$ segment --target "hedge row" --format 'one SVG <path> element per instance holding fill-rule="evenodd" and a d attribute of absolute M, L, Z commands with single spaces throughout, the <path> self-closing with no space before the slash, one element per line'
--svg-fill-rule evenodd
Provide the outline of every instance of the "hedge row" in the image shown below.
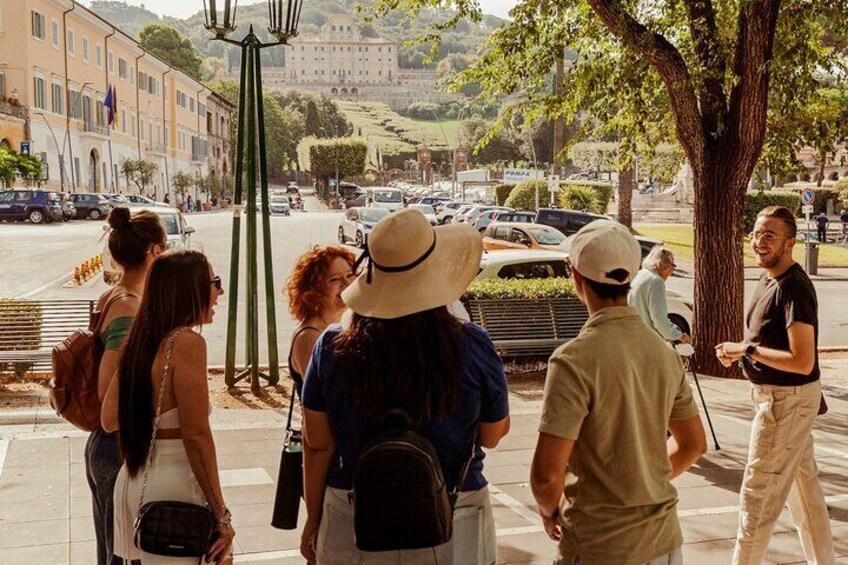
<path fill-rule="evenodd" d="M 746 197 L 744 217 L 744 230 L 747 232 L 753 229 L 759 211 L 769 206 L 783 206 L 787 208 L 797 216 L 800 212 L 801 206 L 801 200 L 800 196 L 797 192 L 772 190 L 768 191 L 749 192 Z"/>
<path fill-rule="evenodd" d="M 486 279 L 473 281 L 462 297 L 462 301 L 489 299 L 530 299 L 576 297 L 572 281 L 564 278 L 550 278 L 546 279 Z"/>
<path fill-rule="evenodd" d="M 495 186 L 495 192 L 496 204 L 500 206 L 504 206 L 507 199 L 512 191 L 516 185 L 513 183 L 505 183 Z"/>
<path fill-rule="evenodd" d="M 562 208 L 584 210 L 590 212 L 602 214 L 606 212 L 613 195 L 613 187 L 611 183 L 595 181 L 562 181 L 556 200 L 558 206 Z M 536 211 L 535 198 L 537 183 L 540 197 L 540 204 L 545 208 L 550 202 L 550 195 L 548 184 L 542 181 L 524 181 L 514 186 L 507 184 L 499 185 L 496 189 L 496 197 L 499 204 L 504 193 L 512 186 L 508 196 L 504 198 L 503 205 L 522 210 Z"/>

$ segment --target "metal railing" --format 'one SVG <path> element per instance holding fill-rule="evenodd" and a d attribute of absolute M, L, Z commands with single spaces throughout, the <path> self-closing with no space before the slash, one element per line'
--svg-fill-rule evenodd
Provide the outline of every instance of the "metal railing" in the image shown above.
<path fill-rule="evenodd" d="M 51 367 L 52 348 L 60 343 L 74 331 L 88 327 L 90 316 L 96 305 L 96 300 L 48 300 L 0 299 L 0 372 L 25 372 L 32 369 L 47 370 Z"/>
<path fill-rule="evenodd" d="M 89 133 L 94 133 L 105 136 L 109 136 L 109 127 L 104 124 L 98 124 L 94 122 L 83 122 L 83 131 Z"/>

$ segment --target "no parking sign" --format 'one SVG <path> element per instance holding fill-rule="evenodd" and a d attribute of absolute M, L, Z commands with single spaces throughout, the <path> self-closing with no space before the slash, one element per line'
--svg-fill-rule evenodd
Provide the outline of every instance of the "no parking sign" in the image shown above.
<path fill-rule="evenodd" d="M 815 199 L 815 191 L 809 188 L 808 188 L 803 191 L 801 195 L 802 203 L 805 205 L 812 205 Z"/>

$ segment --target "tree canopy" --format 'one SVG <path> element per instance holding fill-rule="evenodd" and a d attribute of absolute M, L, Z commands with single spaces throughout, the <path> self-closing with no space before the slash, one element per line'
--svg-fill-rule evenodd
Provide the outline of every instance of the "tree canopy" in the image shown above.
<path fill-rule="evenodd" d="M 152 23 L 143 27 L 139 34 L 139 42 L 142 48 L 148 51 L 174 67 L 181 70 L 197 80 L 202 80 L 202 67 L 203 60 L 191 40 L 181 34 L 174 28 L 166 24 Z"/>

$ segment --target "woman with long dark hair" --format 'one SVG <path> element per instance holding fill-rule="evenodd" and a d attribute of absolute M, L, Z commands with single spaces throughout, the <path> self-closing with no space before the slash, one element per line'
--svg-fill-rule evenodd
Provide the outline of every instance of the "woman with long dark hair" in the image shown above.
<path fill-rule="evenodd" d="M 299 257 L 287 286 L 290 313 L 299 322 L 292 336 L 288 360 L 289 372 L 294 382 L 294 389 L 300 395 L 303 384 L 303 375 L 309 362 L 315 342 L 320 334 L 331 324 L 339 322 L 345 307 L 340 295 L 355 278 L 352 267 L 356 259 L 351 252 L 340 246 L 314 247 Z"/>
<path fill-rule="evenodd" d="M 496 559 L 495 531 L 480 447 L 494 448 L 509 429 L 508 392 L 502 363 L 484 329 L 451 316 L 447 306 L 457 301 L 477 273 L 482 252 L 482 240 L 471 226 L 460 224 L 432 228 L 420 212 L 403 209 L 381 220 L 370 233 L 365 270 L 341 295 L 353 314 L 350 320 L 328 328 L 318 340 L 306 373 L 303 396 L 305 445 L 304 488 L 308 516 L 301 540 L 301 552 L 310 563 L 329 564 L 371 563 L 451 564 L 458 546 L 467 551 L 469 541 L 456 533 L 450 542 L 430 548 L 366 553 L 357 549 L 354 537 L 354 511 L 349 496 L 361 448 L 378 435 L 385 415 L 399 408 L 409 416 L 412 426 L 434 446 L 449 492 L 458 486 L 456 508 L 476 511 L 483 535 L 478 546 L 470 549 L 478 557 L 461 565 L 494 564 Z"/>
<path fill-rule="evenodd" d="M 215 448 L 209 423 L 206 340 L 191 328 L 212 322 L 218 298 L 223 293 L 221 279 L 215 275 L 205 256 L 199 252 L 182 250 L 167 253 L 159 257 L 152 266 L 136 323 L 129 336 L 119 367 L 119 376 L 109 389 L 102 415 L 104 429 L 118 429 L 123 463 L 115 488 L 115 554 L 125 564 L 138 559 L 145 565 L 197 563 L 197 559 L 165 557 L 140 552 L 133 544 L 134 526 L 138 514 L 143 484 L 145 503 L 158 500 L 180 501 L 209 506 L 217 520 L 218 538 L 207 554 L 208 561 L 231 563 L 234 533 L 219 481 Z M 155 443 L 150 453 L 152 435 L 157 421 Z"/>
<path fill-rule="evenodd" d="M 103 351 L 98 371 L 98 392 L 101 402 L 117 369 L 124 340 L 138 311 L 148 272 L 153 262 L 166 248 L 166 234 L 158 216 L 145 210 L 133 216 L 127 207 L 117 207 L 110 214 L 108 220 L 109 228 L 108 247 L 112 260 L 120 267 L 122 274 L 120 281 L 100 297 L 96 311 L 97 328 L 94 328 Z M 110 565 L 113 554 L 113 490 L 121 465 L 117 434 L 105 432 L 102 428 L 92 432 L 86 444 L 85 453 L 86 476 L 92 495 L 98 565 Z"/>

